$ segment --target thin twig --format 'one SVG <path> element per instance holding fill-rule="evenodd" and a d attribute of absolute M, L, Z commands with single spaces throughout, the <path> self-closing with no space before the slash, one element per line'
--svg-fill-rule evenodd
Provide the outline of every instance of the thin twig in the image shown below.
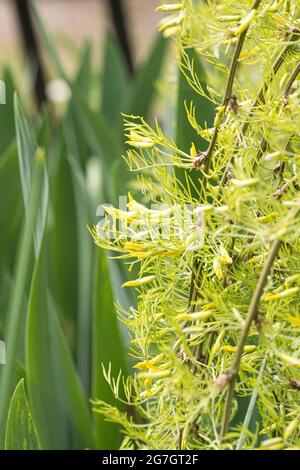
<path fill-rule="evenodd" d="M 273 244 L 271 251 L 262 271 L 253 294 L 246 318 L 239 340 L 233 363 L 230 373 L 230 378 L 229 387 L 226 400 L 220 437 L 223 438 L 227 432 L 230 420 L 236 379 L 238 373 L 244 346 L 252 323 L 257 313 L 258 306 L 274 262 L 276 258 L 282 243 L 282 240 L 276 240 Z"/>

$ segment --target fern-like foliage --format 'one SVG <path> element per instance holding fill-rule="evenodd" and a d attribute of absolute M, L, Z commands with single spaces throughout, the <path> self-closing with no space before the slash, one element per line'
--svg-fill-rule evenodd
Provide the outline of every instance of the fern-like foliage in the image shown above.
<path fill-rule="evenodd" d="M 123 449 L 252 449 L 256 447 L 275 449 L 300 448 L 300 238 L 299 147 L 300 112 L 299 89 L 300 65 L 300 10 L 298 0 L 276 0 L 211 0 L 203 1 L 181 0 L 174 4 L 165 4 L 158 8 L 167 14 L 160 26 L 162 33 L 173 37 L 181 68 L 191 88 L 215 104 L 216 114 L 213 128 L 201 127 L 197 120 L 194 103 L 185 103 L 188 120 L 201 138 L 207 140 L 207 151 L 197 152 L 197 142 L 191 142 L 191 153 L 186 153 L 164 134 L 157 121 L 152 125 L 135 116 L 125 116 L 125 131 L 130 149 L 126 157 L 131 170 L 138 173 L 136 187 L 140 190 L 141 204 L 130 195 L 127 209 L 106 207 L 106 218 L 93 230 L 94 242 L 139 268 L 139 278 L 124 284 L 125 289 L 135 285 L 138 292 L 138 307 L 125 312 L 120 306 L 119 314 L 131 333 L 131 353 L 136 373 L 127 379 L 111 377 L 110 371 L 104 372 L 116 396 L 130 406 L 134 413 L 122 412 L 102 402 L 95 402 L 95 410 L 110 420 L 120 423 L 124 432 Z M 197 51 L 207 73 L 207 87 L 205 91 L 187 52 L 191 48 Z M 185 177 L 177 178 L 178 168 Z"/>

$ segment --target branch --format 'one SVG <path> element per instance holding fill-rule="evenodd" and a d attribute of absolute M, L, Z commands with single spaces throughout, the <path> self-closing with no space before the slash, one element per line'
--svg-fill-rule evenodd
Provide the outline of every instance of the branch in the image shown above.
<path fill-rule="evenodd" d="M 273 244 L 271 251 L 259 278 L 257 285 L 251 300 L 247 315 L 239 340 L 233 363 L 230 373 L 230 377 L 229 388 L 226 401 L 221 431 L 221 440 L 227 432 L 230 420 L 236 378 L 238 373 L 244 346 L 252 323 L 257 313 L 258 306 L 274 262 L 276 258 L 282 243 L 282 240 L 276 240 Z"/>

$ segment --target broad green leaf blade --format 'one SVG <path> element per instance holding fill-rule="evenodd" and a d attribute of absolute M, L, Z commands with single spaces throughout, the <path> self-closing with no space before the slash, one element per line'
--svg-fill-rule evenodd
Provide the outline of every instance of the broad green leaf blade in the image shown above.
<path fill-rule="evenodd" d="M 78 311 L 77 330 L 78 328 L 77 341 L 77 362 L 79 375 L 84 389 L 88 396 L 90 396 L 90 388 L 91 340 L 91 311 L 92 307 L 91 303 L 92 293 L 92 277 L 94 253 L 94 246 L 89 232 L 86 228 L 92 219 L 92 203 L 86 188 L 86 183 L 81 169 L 75 157 L 70 154 L 69 161 L 73 184 L 73 188 L 76 206 L 77 221 L 78 259 L 79 266 L 78 273 L 78 291 L 77 295 Z"/>
<path fill-rule="evenodd" d="M 39 157 L 36 162 L 32 179 L 31 193 L 28 211 L 28 215 L 25 221 L 22 235 L 19 244 L 14 277 L 14 289 L 12 290 L 8 310 L 7 323 L 6 321 L 4 339 L 7 349 L 7 359 L 5 367 L 0 369 L 0 423 L 5 422 L 10 395 L 13 387 L 13 381 L 15 374 L 15 359 L 22 313 L 22 309 L 31 274 L 31 265 L 32 243 L 35 228 L 40 206 L 40 201 L 44 179 L 45 169 L 45 160 Z M 0 429 L 0 445 L 4 440 L 4 425 Z"/>
<path fill-rule="evenodd" d="M 91 154 L 91 149 L 82 131 L 81 115 L 76 112 L 76 97 L 74 97 L 74 93 L 72 93 L 64 118 L 63 125 L 68 134 L 67 150 L 74 155 L 84 169 Z M 93 90 L 93 76 L 91 62 L 91 48 L 88 42 L 82 49 L 80 57 L 80 64 L 75 78 L 71 85 L 72 90 L 79 90 L 84 95 L 86 100 L 88 100 L 91 90 Z"/>
<path fill-rule="evenodd" d="M 18 152 L 20 172 L 22 191 L 26 215 L 28 213 L 29 207 L 29 199 L 31 188 L 32 173 L 34 164 L 34 158 L 37 147 L 34 135 L 33 136 L 28 122 L 18 100 L 17 95 L 14 96 L 14 102 L 16 132 Z M 47 172 L 45 166 L 44 170 L 42 190 L 40 196 L 40 208 L 36 224 L 34 237 L 35 247 L 35 254 L 37 258 L 39 252 L 46 222 L 49 193 Z"/>
<path fill-rule="evenodd" d="M 102 365 L 107 369 L 111 363 L 112 376 L 117 377 L 121 370 L 126 376 L 127 365 L 124 344 L 120 332 L 113 298 L 109 272 L 106 255 L 102 250 L 98 250 L 98 254 L 96 261 L 93 286 L 94 290 L 93 321 L 93 369 L 92 394 L 93 398 L 103 400 L 114 405 L 118 405 L 108 384 L 103 376 Z M 94 418 L 96 427 L 99 448 L 104 449 L 112 449 L 117 448 L 119 437 L 119 433 L 118 426 L 111 423 L 105 422 L 102 416 L 95 414 Z"/>
<path fill-rule="evenodd" d="M 78 290 L 78 275 L 77 230 L 76 209 L 75 205 L 73 187 L 69 164 L 66 159 L 66 148 L 62 138 L 52 149 L 49 158 L 49 163 L 52 166 L 50 176 L 51 200 L 51 220 L 49 224 L 49 259 L 48 270 L 52 289 L 52 293 L 62 317 L 64 330 L 68 339 L 73 351 L 75 349 L 77 324 L 77 299 L 76 294 Z"/>
<path fill-rule="evenodd" d="M 35 428 L 26 396 L 24 384 L 24 379 L 22 379 L 16 387 L 10 403 L 6 427 L 5 444 L 5 450 L 39 450 L 39 445 Z"/>
<path fill-rule="evenodd" d="M 105 42 L 104 51 L 103 71 L 102 76 L 101 105 L 102 113 L 107 122 L 111 126 L 120 131 L 122 105 L 126 92 L 129 87 L 129 79 L 127 67 L 124 61 L 124 57 L 120 50 L 116 41 L 110 33 L 107 33 Z"/>
<path fill-rule="evenodd" d="M 91 432 L 87 407 L 65 338 L 62 332 L 57 312 L 49 288 L 47 274 L 47 246 L 44 244 L 36 265 L 31 288 L 28 312 L 28 319 L 26 341 L 26 359 L 27 381 L 30 400 L 32 404 L 32 413 L 40 443 L 42 448 L 51 450 L 56 449 L 77 449 L 94 448 L 94 442 Z"/>
<path fill-rule="evenodd" d="M 132 81 L 131 89 L 124 103 L 122 110 L 128 114 L 132 114 L 142 116 L 146 119 L 148 119 L 156 92 L 155 85 L 160 75 L 166 54 L 168 41 L 161 35 L 159 35 L 156 40 L 150 53 L 146 61 L 138 73 L 136 80 Z"/>

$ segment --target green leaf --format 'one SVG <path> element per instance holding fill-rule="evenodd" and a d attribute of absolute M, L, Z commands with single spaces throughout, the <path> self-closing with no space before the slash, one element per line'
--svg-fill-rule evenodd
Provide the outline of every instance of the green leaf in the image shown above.
<path fill-rule="evenodd" d="M 91 345 L 91 318 L 92 278 L 94 251 L 94 247 L 87 226 L 91 223 L 92 217 L 92 203 L 87 190 L 83 173 L 75 157 L 69 153 L 69 162 L 72 179 L 76 207 L 77 223 L 77 236 L 78 244 L 77 249 L 79 269 L 78 270 L 78 290 L 77 294 L 78 314 L 77 327 L 78 331 L 77 336 L 77 362 L 80 378 L 86 392 L 90 397 L 90 374 L 91 352 L 90 343 Z"/>
<path fill-rule="evenodd" d="M 63 334 L 54 302 L 49 289 L 47 273 L 47 247 L 45 243 L 36 265 L 31 288 L 28 313 L 28 319 L 26 341 L 26 357 L 27 381 L 33 416 L 42 449 L 77 449 L 94 448 L 94 442 L 91 432 L 87 407 L 65 338 Z"/>
<path fill-rule="evenodd" d="M 125 357 L 124 342 L 121 336 L 113 298 L 110 276 L 106 255 L 103 251 L 98 250 L 94 276 L 94 285 L 93 326 L 92 330 L 93 334 L 93 379 L 92 384 L 93 398 L 103 400 L 114 405 L 118 404 L 110 388 L 103 375 L 102 365 L 107 369 L 111 363 L 112 376 L 117 377 L 120 371 L 126 375 L 127 366 Z M 104 449 L 112 449 L 117 448 L 119 437 L 119 427 L 112 423 L 105 422 L 102 416 L 95 414 L 94 418 L 96 427 L 99 448 Z"/>
<path fill-rule="evenodd" d="M 34 164 L 35 153 L 37 148 L 36 140 L 32 133 L 28 122 L 18 100 L 17 95 L 15 95 L 14 100 L 17 145 L 18 151 L 19 162 L 21 182 L 22 191 L 26 215 L 28 213 L 29 207 L 29 201 L 33 168 Z M 34 239 L 35 245 L 35 255 L 38 256 L 38 252 L 40 248 L 44 230 L 46 223 L 48 203 L 49 193 L 47 172 L 44 166 L 44 173 L 42 189 L 40 196 L 40 208 L 36 224 Z"/>
<path fill-rule="evenodd" d="M 105 41 L 101 93 L 101 104 L 102 114 L 109 125 L 120 131 L 122 104 L 127 90 L 129 86 L 129 79 L 127 67 L 124 61 L 124 57 L 120 50 L 116 41 L 110 33 L 107 33 Z"/>
<path fill-rule="evenodd" d="M 66 158 L 66 147 L 62 137 L 61 137 L 52 150 L 49 156 L 49 165 L 51 165 L 50 179 L 51 197 L 51 217 L 49 225 L 49 260 L 48 269 L 52 292 L 59 310 L 61 312 L 64 330 L 72 349 L 75 349 L 77 324 L 77 299 L 76 294 L 78 291 L 78 268 L 79 270 L 77 248 L 78 244 L 76 212 L 72 179 L 70 172 L 70 167 Z"/>
<path fill-rule="evenodd" d="M 132 82 L 131 89 L 123 105 L 122 110 L 128 114 L 132 114 L 142 116 L 146 119 L 148 119 L 156 92 L 155 84 L 160 75 L 166 54 L 168 41 L 161 35 L 159 35 L 154 43 L 153 47 L 146 61 L 138 73 L 137 78 Z"/>
<path fill-rule="evenodd" d="M 28 213 L 21 236 L 19 244 L 14 277 L 14 287 L 11 293 L 8 310 L 7 321 L 5 325 L 5 332 L 4 339 L 6 343 L 6 354 L 7 352 L 6 365 L 0 371 L 0 422 L 4 422 L 6 416 L 9 399 L 12 390 L 15 373 L 15 360 L 21 321 L 22 309 L 27 290 L 31 272 L 32 258 L 31 260 L 32 248 L 32 242 L 40 206 L 40 202 L 45 172 L 45 161 L 41 156 L 36 161 L 33 174 L 31 192 L 28 209 Z M 0 427 L 0 442 L 4 441 L 4 427 Z"/>
<path fill-rule="evenodd" d="M 11 400 L 8 413 L 8 417 L 6 426 L 5 445 L 6 450 L 39 450 L 39 445 L 33 421 L 25 392 L 24 379 L 22 379 L 16 387 Z"/>

